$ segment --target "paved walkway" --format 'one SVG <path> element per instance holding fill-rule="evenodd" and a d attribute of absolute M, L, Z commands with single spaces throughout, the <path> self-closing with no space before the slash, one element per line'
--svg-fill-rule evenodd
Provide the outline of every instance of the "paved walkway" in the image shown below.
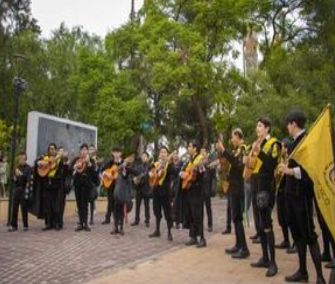
<path fill-rule="evenodd" d="M 171 244 L 166 239 L 165 223 L 162 221 L 162 239 L 149 239 L 148 235 L 154 228 L 147 228 L 142 224 L 137 227 L 126 226 L 124 237 L 110 236 L 111 225 L 107 226 L 99 225 L 103 216 L 99 215 L 97 225 L 93 226 L 91 233 L 82 232 L 75 233 L 76 218 L 67 218 L 65 229 L 60 232 L 52 231 L 42 233 L 43 221 L 31 221 L 31 231 L 24 233 L 20 231 L 13 233 L 8 233 L 4 225 L 0 226 L 0 283 L 42 283 L 46 284 L 53 283 L 167 283 L 258 283 L 283 283 L 283 277 L 295 269 L 297 261 L 296 255 L 290 256 L 282 252 L 278 252 L 279 275 L 271 280 L 264 278 L 265 270 L 251 269 L 248 263 L 259 258 L 260 250 L 259 245 L 250 245 L 251 256 L 248 260 L 234 261 L 224 253 L 224 249 L 233 244 L 233 235 L 225 236 L 220 235 L 223 226 L 226 206 L 224 200 L 215 199 L 213 203 L 214 215 L 214 233 L 207 234 L 208 242 L 208 247 L 204 249 L 186 248 L 183 243 L 187 240 L 188 231 L 182 230 L 173 230 L 174 240 Z M 314 281 L 315 275 L 309 258 L 310 279 Z M 247 235 L 252 234 L 252 229 L 247 229 Z"/>

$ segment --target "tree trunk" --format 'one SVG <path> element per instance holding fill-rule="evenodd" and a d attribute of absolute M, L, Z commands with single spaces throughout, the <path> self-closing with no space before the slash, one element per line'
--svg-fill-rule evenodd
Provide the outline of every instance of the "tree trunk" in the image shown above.
<path fill-rule="evenodd" d="M 194 105 L 197 115 L 197 116 L 200 126 L 201 138 L 200 136 L 201 141 L 200 142 L 202 147 L 207 147 L 209 143 L 209 134 L 207 120 L 206 115 L 201 105 L 201 103 L 197 95 L 195 93 L 192 97 L 192 101 Z"/>

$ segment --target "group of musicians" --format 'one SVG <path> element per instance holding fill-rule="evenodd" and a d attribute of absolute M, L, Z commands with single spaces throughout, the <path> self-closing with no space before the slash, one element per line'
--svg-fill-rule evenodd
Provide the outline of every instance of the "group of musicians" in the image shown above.
<path fill-rule="evenodd" d="M 91 231 L 88 221 L 88 205 L 93 202 L 92 211 L 97 193 L 96 189 L 100 184 L 106 191 L 108 204 L 103 224 L 110 224 L 113 215 L 113 229 L 111 234 L 124 235 L 124 224 L 126 215 L 132 208 L 131 189 L 136 188 L 135 219 L 131 226 L 137 226 L 140 221 L 140 208 L 143 199 L 145 210 L 145 226 L 150 227 L 150 199 L 153 198 L 153 211 L 155 219 L 155 229 L 148 237 L 158 239 L 161 235 L 161 220 L 164 213 L 167 229 L 167 240 L 173 241 L 172 229 L 174 224 L 177 228 L 181 226 L 189 230 L 189 239 L 185 245 L 200 248 L 207 246 L 204 231 L 204 206 L 206 207 L 208 222 L 208 231 L 212 231 L 213 222 L 210 200 L 214 188 L 217 168 L 226 168 L 221 165 L 228 164 L 228 194 L 231 216 L 234 226 L 235 244 L 225 252 L 235 259 L 244 259 L 250 255 L 245 234 L 243 220 L 245 193 L 246 184 L 250 184 L 251 188 L 256 234 L 253 238 L 261 243 L 262 256 L 256 263 L 250 263 L 252 267 L 265 268 L 267 278 L 277 274 L 278 270 L 275 254 L 275 248 L 289 248 L 288 232 L 291 232 L 299 259 L 299 268 L 295 273 L 285 278 L 287 282 L 308 282 L 308 273 L 306 263 L 306 253 L 308 245 L 317 274 L 317 283 L 326 283 L 323 276 L 321 263 L 322 259 L 314 227 L 313 208 L 318 206 L 314 204 L 313 184 L 303 168 L 293 161 L 286 158 L 294 149 L 305 134 L 305 126 L 306 118 L 303 112 L 296 110 L 287 115 L 286 126 L 291 139 L 285 139 L 283 143 L 271 135 L 271 121 L 265 117 L 258 119 L 256 125 L 257 140 L 249 147 L 245 145 L 243 131 L 238 127 L 231 132 L 230 147 L 219 138 L 215 146 L 216 154 L 215 158 L 211 159 L 208 151 L 195 141 L 189 142 L 187 146 L 188 157 L 185 161 L 179 158 L 177 152 L 170 152 L 166 146 L 160 147 L 158 161 L 151 163 L 149 153 L 144 152 L 138 157 L 131 155 L 123 160 L 121 148 L 117 147 L 112 149 L 110 161 L 103 164 L 97 162 L 95 150 L 85 144 L 81 145 L 79 155 L 70 163 L 63 149 L 58 149 L 54 143 L 50 144 L 46 155 L 38 158 L 33 169 L 26 164 L 26 153 L 19 154 L 19 165 L 16 171 L 13 215 L 11 231 L 18 230 L 17 213 L 20 203 L 23 216 L 24 229 L 28 230 L 26 197 L 31 191 L 31 183 L 27 184 L 33 174 L 41 189 L 45 226 L 44 230 L 62 230 L 65 201 L 65 197 L 71 187 L 74 188 L 79 220 L 76 231 Z M 283 230 L 284 240 L 281 244 L 276 246 L 272 220 L 272 212 L 276 199 L 280 226 Z M 326 227 L 322 233 L 329 234 Z"/>

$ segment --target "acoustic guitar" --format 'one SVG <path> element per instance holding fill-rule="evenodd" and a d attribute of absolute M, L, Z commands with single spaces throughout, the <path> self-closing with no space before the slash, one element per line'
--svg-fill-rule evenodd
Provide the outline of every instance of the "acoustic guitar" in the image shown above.
<path fill-rule="evenodd" d="M 199 157 L 200 155 L 199 159 L 200 159 L 198 163 L 196 164 L 192 163 L 191 165 L 190 162 L 183 172 L 182 181 L 182 190 L 189 190 L 192 184 L 193 184 L 197 177 L 197 170 L 201 167 L 199 166 L 203 166 L 202 162 L 203 158 L 200 154 Z"/>
<path fill-rule="evenodd" d="M 102 176 L 101 185 L 102 185 L 104 189 L 109 189 L 115 182 L 117 178 L 119 173 L 118 172 L 118 166 L 115 164 L 109 168 L 105 170 L 102 174 Z"/>
<path fill-rule="evenodd" d="M 57 163 L 60 158 L 60 156 L 55 156 L 57 157 L 51 156 L 45 156 L 42 160 L 38 161 L 38 163 L 37 172 L 40 177 L 45 177 L 53 170 L 57 167 Z"/>
<path fill-rule="evenodd" d="M 160 184 L 161 179 L 163 178 L 166 173 L 166 167 L 168 162 L 169 164 L 172 158 L 177 152 L 175 151 L 173 151 L 168 157 L 166 161 L 167 162 L 162 161 L 158 161 L 154 163 L 149 171 L 149 184 L 151 188 L 153 188 L 159 186 Z"/>
<path fill-rule="evenodd" d="M 254 147 L 261 145 L 261 144 L 264 139 L 263 137 L 259 137 L 255 142 L 247 157 L 244 169 L 243 176 L 243 177 L 245 181 L 249 181 L 252 175 L 257 163 L 257 156 L 254 149 L 256 148 Z"/>

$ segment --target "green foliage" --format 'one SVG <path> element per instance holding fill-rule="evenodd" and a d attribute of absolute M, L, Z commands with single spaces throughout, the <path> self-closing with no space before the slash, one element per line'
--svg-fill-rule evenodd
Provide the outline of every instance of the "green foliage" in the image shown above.
<path fill-rule="evenodd" d="M 134 19 L 110 33 L 103 39 L 88 33 L 77 27 L 70 29 L 63 24 L 47 39 L 41 38 L 37 24 L 30 11 L 30 1 L 1 1 L 0 8 L 0 126 L 1 131 L 0 144 L 8 145 L 13 99 L 12 79 L 19 71 L 30 85 L 20 100 L 19 131 L 19 144 L 23 145 L 26 129 L 27 112 L 36 110 L 63 117 L 97 125 L 99 134 L 99 149 L 106 155 L 114 144 L 123 145 L 128 152 L 133 148 L 132 142 L 142 133 L 148 142 L 155 142 L 155 146 L 164 135 L 171 145 L 178 145 L 195 138 L 206 144 L 213 142 L 218 132 L 224 132 L 226 138 L 233 127 L 242 127 L 249 141 L 254 139 L 255 120 L 262 115 L 269 116 L 273 122 L 275 135 L 281 138 L 286 135 L 283 120 L 289 108 L 298 106 L 307 112 L 310 123 L 328 102 L 335 102 L 335 26 L 333 22 L 335 15 L 333 0 L 316 1 L 224 0 L 147 0 Z M 228 53 L 238 53 L 231 41 L 241 41 L 250 27 L 261 34 L 260 46 L 263 56 L 259 69 L 246 79 L 241 72 L 227 63 Z M 15 58 L 15 53 L 23 53 L 27 59 L 19 64 Z"/>

